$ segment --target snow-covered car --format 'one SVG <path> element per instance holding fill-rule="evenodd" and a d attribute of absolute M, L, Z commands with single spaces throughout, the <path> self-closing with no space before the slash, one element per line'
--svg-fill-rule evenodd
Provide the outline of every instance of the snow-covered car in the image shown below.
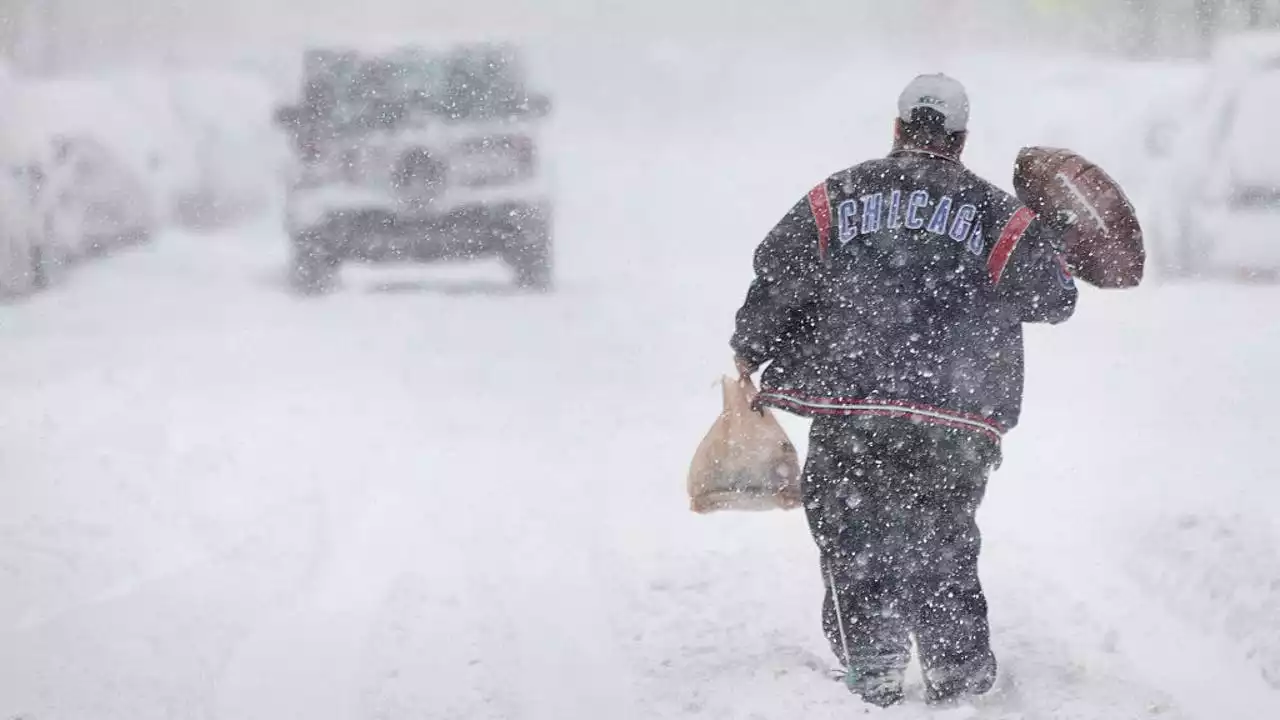
<path fill-rule="evenodd" d="M 1204 276 L 1280 277 L 1280 133 L 1276 130 L 1280 109 L 1280 33 L 1251 33 L 1226 38 L 1216 47 L 1202 82 L 1191 91 L 1175 93 L 1159 111 L 1160 118 L 1149 126 L 1145 143 L 1152 160 L 1151 206 L 1147 219 L 1153 264 L 1158 275 L 1164 278 Z"/>
<path fill-rule="evenodd" d="M 306 53 L 299 102 L 279 108 L 275 117 L 288 136 L 294 153 L 294 170 L 285 201 L 286 226 L 293 248 L 291 276 L 295 289 L 308 292 L 325 289 L 343 261 L 371 263 L 424 263 L 497 257 L 512 269 L 518 287 L 547 290 L 552 282 L 552 204 L 540 142 L 540 127 L 550 111 L 550 99 L 528 88 L 520 53 L 510 46 L 481 44 L 438 48 L 411 46 L 389 49 L 314 48 Z"/>
<path fill-rule="evenodd" d="M 147 210 L 153 230 L 166 225 L 206 230 L 266 214 L 281 205 L 280 169 L 288 155 L 287 147 L 269 118 L 277 96 L 266 79 L 244 70 L 180 67 L 162 70 L 119 71 L 72 78 L 44 78 L 23 82 L 18 103 L 26 145 L 49 146 L 53 137 L 89 138 L 101 148 L 94 155 L 111 155 L 112 165 L 128 176 L 128 194 L 139 185 L 147 197 Z"/>
<path fill-rule="evenodd" d="M 153 109 L 111 83 L 92 78 L 43 79 L 24 81 L 14 94 L 6 119 L 9 153 L 36 167 L 39 177 L 38 208 L 43 220 L 43 243 L 53 264 L 64 263 L 153 236 L 159 228 L 157 184 L 148 177 L 152 156 L 167 140 L 163 116 L 152 119 Z"/>
<path fill-rule="evenodd" d="M 57 245 L 71 248 L 75 257 L 92 257 L 116 248 L 144 242 L 154 235 L 156 222 L 151 200 L 143 179 L 96 138 L 85 135 L 57 135 L 49 138 L 48 152 L 42 156 L 44 211 L 50 213 L 51 232 Z"/>

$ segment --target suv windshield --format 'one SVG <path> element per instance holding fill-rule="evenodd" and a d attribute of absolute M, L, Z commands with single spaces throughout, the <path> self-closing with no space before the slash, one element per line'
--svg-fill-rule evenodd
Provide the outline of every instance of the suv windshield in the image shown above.
<path fill-rule="evenodd" d="M 418 116 L 429 114 L 453 120 L 474 120 L 519 116 L 533 112 L 515 58 L 500 48 L 485 47 L 435 55 L 409 49 L 376 57 L 341 51 L 318 51 L 308 54 L 301 111 L 310 122 L 326 125 L 338 133 L 358 132 L 381 128 L 394 128 Z"/>

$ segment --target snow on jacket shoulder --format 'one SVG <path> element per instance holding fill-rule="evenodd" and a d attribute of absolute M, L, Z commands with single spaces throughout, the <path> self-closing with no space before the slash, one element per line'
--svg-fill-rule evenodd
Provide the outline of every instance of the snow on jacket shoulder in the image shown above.
<path fill-rule="evenodd" d="M 1062 323 L 1073 314 L 1078 292 L 1061 255 L 1057 234 L 1014 197 L 972 173 L 959 162 L 927 153 L 904 150 L 840 171 L 812 189 L 772 229 L 754 252 L 754 279 L 737 314 L 731 345 L 737 355 L 755 366 L 769 363 L 762 377 L 760 402 L 801 415 L 860 415 L 900 417 L 983 433 L 998 441 L 1019 419 L 1023 386 L 1023 322 Z"/>

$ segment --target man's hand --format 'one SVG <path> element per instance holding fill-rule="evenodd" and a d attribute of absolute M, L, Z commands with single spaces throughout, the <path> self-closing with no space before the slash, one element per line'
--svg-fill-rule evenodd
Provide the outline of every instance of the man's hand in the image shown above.
<path fill-rule="evenodd" d="M 738 373 L 738 383 L 746 388 L 749 395 L 749 400 L 752 410 L 763 416 L 764 410 L 757 402 L 758 391 L 755 387 L 751 379 L 751 375 L 757 370 L 759 366 L 753 365 L 742 358 L 735 355 L 734 361 L 735 367 Z"/>

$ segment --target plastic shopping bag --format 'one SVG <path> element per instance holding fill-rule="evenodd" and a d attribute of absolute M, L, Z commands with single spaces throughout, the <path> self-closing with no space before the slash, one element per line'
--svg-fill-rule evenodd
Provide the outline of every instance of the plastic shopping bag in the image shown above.
<path fill-rule="evenodd" d="M 750 403 L 757 390 L 749 379 L 726 378 L 722 378 L 724 409 L 696 450 L 688 475 L 688 492 L 693 512 L 790 510 L 801 506 L 800 469 L 796 449 L 769 409 L 753 410 Z"/>

